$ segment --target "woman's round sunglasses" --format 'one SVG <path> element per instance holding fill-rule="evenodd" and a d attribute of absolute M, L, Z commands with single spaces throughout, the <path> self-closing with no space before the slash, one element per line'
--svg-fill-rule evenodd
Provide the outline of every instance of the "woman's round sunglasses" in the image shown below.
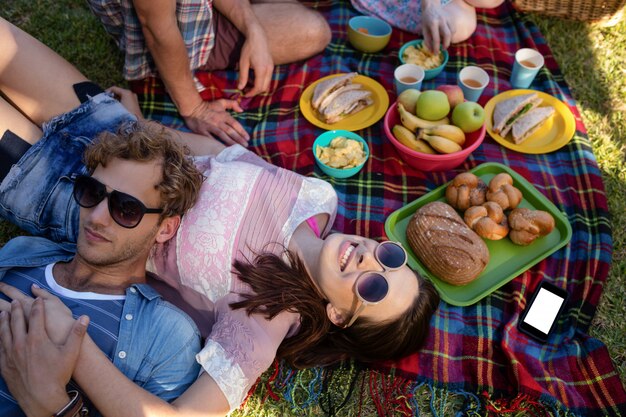
<path fill-rule="evenodd" d="M 358 276 L 355 282 L 354 289 L 360 304 L 355 310 L 349 322 L 341 327 L 348 328 L 353 324 L 366 306 L 379 303 L 387 296 L 389 288 L 389 284 L 385 274 L 389 271 L 393 271 L 402 268 L 407 262 L 408 256 L 406 251 L 399 243 L 391 241 L 386 241 L 379 244 L 374 251 L 374 255 L 378 263 L 384 268 L 384 272 L 372 271 L 365 271 Z"/>
<path fill-rule="evenodd" d="M 106 189 L 106 186 L 90 176 L 78 176 L 75 180 L 73 192 L 74 198 L 79 205 L 84 208 L 92 208 L 99 204 L 104 198 L 108 198 L 108 209 L 112 218 L 116 223 L 125 228 L 134 228 L 142 221 L 144 214 L 155 213 L 160 213 L 164 210 L 155 208 L 148 208 L 138 199 L 130 195 L 114 190 L 109 193 Z"/>

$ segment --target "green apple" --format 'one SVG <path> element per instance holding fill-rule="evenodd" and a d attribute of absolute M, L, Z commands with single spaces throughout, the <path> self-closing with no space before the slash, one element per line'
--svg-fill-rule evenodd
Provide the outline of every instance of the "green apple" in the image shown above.
<path fill-rule="evenodd" d="M 416 105 L 416 115 L 420 118 L 431 121 L 439 120 L 447 116 L 450 111 L 450 106 L 447 95 L 444 92 L 435 90 L 426 90 L 419 95 Z"/>
<path fill-rule="evenodd" d="M 481 128 L 485 119 L 485 112 L 482 106 L 475 102 L 466 101 L 454 107 L 452 114 L 452 123 L 462 129 L 466 133 L 471 133 Z"/>
<path fill-rule="evenodd" d="M 421 93 L 418 89 L 409 88 L 402 92 L 398 97 L 398 102 L 403 104 L 404 108 L 411 113 L 415 115 L 416 103 Z"/>

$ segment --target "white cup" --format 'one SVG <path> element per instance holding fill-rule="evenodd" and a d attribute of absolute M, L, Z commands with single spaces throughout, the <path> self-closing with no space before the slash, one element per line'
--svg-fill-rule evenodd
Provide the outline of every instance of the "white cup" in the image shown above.
<path fill-rule="evenodd" d="M 410 88 L 420 90 L 421 88 L 425 73 L 423 68 L 414 64 L 402 64 L 395 69 L 394 74 L 394 85 L 396 90 L 396 94 L 399 95 L 404 91 Z"/>
<path fill-rule="evenodd" d="M 476 102 L 479 98 L 488 84 L 490 79 L 488 73 L 481 68 L 476 66 L 467 66 L 460 71 L 458 77 L 458 84 L 463 91 L 465 100 Z"/>

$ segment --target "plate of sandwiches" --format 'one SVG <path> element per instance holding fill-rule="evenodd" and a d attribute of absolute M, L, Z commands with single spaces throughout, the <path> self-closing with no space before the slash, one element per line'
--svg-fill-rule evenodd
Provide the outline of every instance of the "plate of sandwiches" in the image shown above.
<path fill-rule="evenodd" d="M 389 97 L 383 86 L 371 78 L 353 72 L 336 74 L 322 78 L 314 82 L 306 88 L 300 98 L 300 108 L 305 118 L 314 125 L 329 130 L 335 130 L 339 129 L 353 131 L 365 128 L 375 123 L 383 117 L 389 105 Z"/>
<path fill-rule="evenodd" d="M 486 130 L 492 138 L 505 147 L 522 153 L 533 154 L 540 154 L 555 151 L 568 143 L 574 135 L 576 125 L 574 116 L 569 108 L 565 103 L 546 93 L 532 90 L 516 89 L 499 94 L 491 99 L 485 106 L 486 120 Z"/>

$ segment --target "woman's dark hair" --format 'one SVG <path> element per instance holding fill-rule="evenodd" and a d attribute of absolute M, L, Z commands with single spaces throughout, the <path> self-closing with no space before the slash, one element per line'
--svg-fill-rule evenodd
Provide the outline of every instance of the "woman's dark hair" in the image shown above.
<path fill-rule="evenodd" d="M 232 309 L 245 308 L 248 314 L 259 313 L 271 319 L 283 311 L 298 313 L 301 318 L 301 326 L 297 334 L 284 340 L 278 349 L 277 358 L 286 360 L 293 367 L 300 368 L 327 365 L 340 360 L 351 358 L 364 362 L 399 359 L 417 351 L 422 345 L 428 333 L 430 319 L 439 304 L 439 295 L 431 283 L 416 274 L 419 285 L 418 293 L 408 310 L 394 321 L 378 322 L 360 316 L 351 327 L 343 329 L 336 326 L 327 318 L 326 307 L 328 302 L 314 285 L 302 261 L 289 251 L 285 249 L 286 262 L 280 256 L 270 253 L 259 254 L 252 263 L 234 261 L 234 272 L 244 282 L 251 286 L 254 294 L 243 294 L 244 300 L 229 305 Z"/>

